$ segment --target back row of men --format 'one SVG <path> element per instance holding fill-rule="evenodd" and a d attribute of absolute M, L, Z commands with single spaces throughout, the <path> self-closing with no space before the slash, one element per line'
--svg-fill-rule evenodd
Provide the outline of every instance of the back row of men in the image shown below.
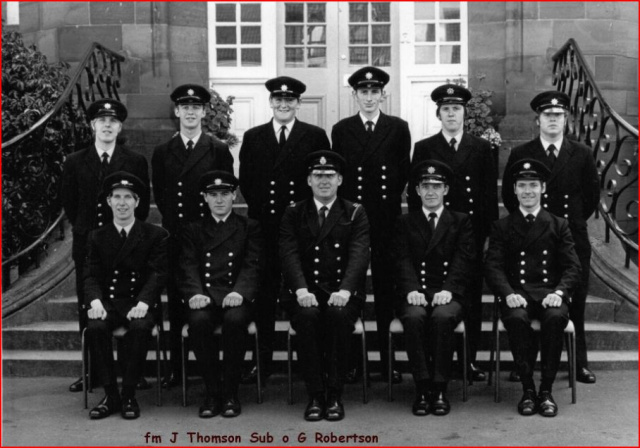
<path fill-rule="evenodd" d="M 354 274 L 353 260 L 344 243 L 336 240 L 334 249 L 308 242 L 308 246 L 299 246 L 298 262 L 285 250 L 287 217 L 294 220 L 290 206 L 310 198 L 313 191 L 317 199 L 333 189 L 334 179 L 340 186 L 342 236 L 335 238 L 351 238 L 351 226 L 366 226 L 366 255 L 356 264 L 367 266 L 370 257 L 378 339 L 385 342 L 397 303 L 399 279 L 397 247 L 419 250 L 420 244 L 400 245 L 399 232 L 411 233 L 409 221 L 396 219 L 401 215 L 401 195 L 407 185 L 409 212 L 421 214 L 439 194 L 429 186 L 429 168 L 440 176 L 442 204 L 446 210 L 466 216 L 472 243 L 461 252 L 468 256 L 463 285 L 457 285 L 447 255 L 438 270 L 416 268 L 415 288 L 407 290 L 401 302 L 415 306 L 460 300 L 464 305 L 456 315 L 465 318 L 473 380 L 483 381 L 485 374 L 474 365 L 480 336 L 483 254 L 492 223 L 498 218 L 497 171 L 489 142 L 464 133 L 465 106 L 472 94 L 461 86 L 447 84 L 432 91 L 443 131 L 417 143 L 410 161 L 410 134 L 407 122 L 379 111 L 390 76 L 376 67 L 364 67 L 348 78 L 360 113 L 337 123 L 332 129 L 332 148 L 324 130 L 296 119 L 305 85 L 294 78 L 280 77 L 266 82 L 274 119 L 245 133 L 240 151 L 239 187 L 248 207 L 248 218 L 260 224 L 263 268 L 251 317 L 256 321 L 260 332 L 262 371 L 265 380 L 271 372 L 276 304 L 283 291 L 298 299 L 288 302 L 301 307 L 300 315 L 310 319 L 308 308 L 327 309 L 327 303 L 345 305 L 364 299 L 357 288 L 324 289 L 318 286 L 330 272 L 344 282 Z M 183 258 L 191 223 L 210 220 L 224 204 L 216 204 L 206 185 L 207 173 L 218 169 L 233 174 L 233 158 L 225 143 L 202 133 L 201 122 L 210 99 L 209 91 L 197 85 L 178 86 L 171 95 L 180 124 L 180 133 L 155 149 L 152 159 L 153 194 L 167 232 L 168 288 L 172 372 L 163 383 L 168 387 L 180 384 L 180 333 L 185 322 L 192 323 L 191 296 L 185 298 Z M 589 148 L 563 137 L 570 99 L 563 93 L 553 91 L 540 93 L 531 101 L 541 136 L 512 151 L 504 173 L 502 195 L 506 208 L 515 215 L 522 203 L 514 186 L 518 171 L 544 172 L 534 161 L 541 162 L 550 173 L 537 175 L 543 189 L 540 199 L 543 209 L 568 222 L 580 266 L 581 278 L 562 293 L 571 296 L 571 316 L 577 331 L 578 381 L 595 382 L 595 375 L 588 370 L 584 329 L 584 310 L 589 273 L 590 251 L 586 221 L 594 211 L 599 197 L 598 175 Z M 148 216 L 150 192 L 146 158 L 115 143 L 127 114 L 124 104 L 108 99 L 94 102 L 88 110 L 95 136 L 95 145 L 68 156 L 63 173 L 62 192 L 63 206 L 73 226 L 80 328 L 85 329 L 94 298 L 86 296 L 88 239 L 90 231 L 116 220 L 119 209 L 103 199 L 116 190 L 106 184 L 105 194 L 100 193 L 106 177 L 115 172 L 126 171 L 140 179 L 135 217 L 142 222 Z M 322 370 L 305 356 L 315 357 L 314 344 L 301 351 L 310 400 L 305 417 L 343 414 L 339 386 L 323 400 L 318 397 L 323 378 L 309 379 Z M 407 346 L 417 387 L 418 415 L 435 400 L 448 411 L 443 380 L 430 369 L 417 369 L 421 343 Z M 233 284 L 238 274 L 237 251 L 229 250 L 226 260 L 205 261 L 202 252 L 194 263 L 205 263 L 201 270 L 227 261 L 228 282 Z M 220 306 L 243 300 L 218 293 L 188 289 L 198 296 L 196 310 L 211 307 L 201 295 Z M 435 246 L 443 250 L 452 243 L 428 235 L 427 215 L 415 225 L 429 241 L 421 258 Z M 511 376 L 521 380 L 525 391 L 531 391 L 529 362 L 519 363 L 514 351 L 517 369 Z M 222 241 L 218 230 L 209 229 L 210 233 L 189 244 L 198 251 Z M 394 370 L 389 380 L 387 344 L 380 344 L 382 379 L 401 382 L 401 375 Z M 136 387 L 145 387 L 138 371 L 123 383 L 123 398 L 131 398 Z M 309 230 L 315 237 L 328 235 L 298 217 L 294 234 Z M 339 383 L 357 381 L 354 366 L 343 366 L 337 374 Z M 230 383 L 224 407 L 233 415 L 240 409 Z M 524 285 L 528 270 L 523 258 L 520 268 L 508 272 Z M 294 309 L 288 309 L 302 345 L 307 324 L 299 326 Z M 317 158 L 316 173 L 308 157 L 313 153 L 331 148 L 334 153 Z M 542 290 L 520 295 L 520 299 L 543 303 Z M 319 323 L 323 332 L 339 319 L 334 316 Z M 242 376 L 243 383 L 256 381 L 256 368 Z M 556 272 L 543 279 L 552 290 Z M 446 284 L 453 290 L 443 296 L 436 290 Z M 506 303 L 514 303 L 510 293 L 500 288 Z M 218 175 L 219 184 L 234 185 L 234 181 Z M 355 320 L 358 314 L 356 306 L 347 320 Z M 81 390 L 81 382 L 75 382 L 70 390 Z M 320 210 L 307 203 L 316 218 Z M 529 165 L 532 169 L 517 164 L 525 158 Z M 437 215 L 432 230 L 441 228 Z M 325 257 L 313 256 L 315 246 Z M 212 272 L 203 272 L 203 282 Z M 211 400 L 203 408 L 214 407 Z"/>

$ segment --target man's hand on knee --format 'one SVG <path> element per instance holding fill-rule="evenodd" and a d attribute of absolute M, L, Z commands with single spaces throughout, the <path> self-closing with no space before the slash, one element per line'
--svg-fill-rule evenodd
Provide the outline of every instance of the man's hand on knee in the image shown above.
<path fill-rule="evenodd" d="M 301 288 L 296 291 L 297 300 L 299 305 L 302 307 L 307 307 L 318 306 L 318 303 L 314 294 L 310 293 L 307 288 Z"/>
<path fill-rule="evenodd" d="M 210 304 L 211 300 L 209 297 L 201 294 L 196 294 L 189 299 L 189 305 L 190 309 L 201 309 L 205 307 Z"/>
<path fill-rule="evenodd" d="M 421 306 L 426 306 L 427 304 L 426 298 L 424 294 L 417 291 L 412 291 L 407 294 L 407 301 L 410 305 Z"/>
<path fill-rule="evenodd" d="M 99 299 L 94 299 L 91 303 L 91 307 L 88 311 L 88 319 L 99 319 L 103 320 L 107 318 L 107 313 Z"/>
<path fill-rule="evenodd" d="M 146 303 L 139 301 L 137 305 L 130 310 L 126 316 L 128 320 L 139 319 L 141 319 L 145 317 L 147 313 L 149 307 Z"/>
<path fill-rule="evenodd" d="M 527 301 L 521 295 L 513 293 L 513 294 L 508 295 L 506 298 L 506 302 L 508 307 L 511 308 L 524 307 L 525 309 L 527 305 Z"/>
<path fill-rule="evenodd" d="M 452 298 L 452 293 L 448 291 L 444 290 L 434 294 L 432 304 L 434 307 L 440 305 L 445 305 L 451 302 Z"/>
<path fill-rule="evenodd" d="M 223 299 L 222 306 L 223 308 L 228 307 L 237 307 L 241 305 L 243 301 L 243 297 L 239 294 L 235 292 L 231 292 Z"/>
<path fill-rule="evenodd" d="M 340 291 L 332 293 L 328 302 L 328 305 L 331 305 L 341 307 L 345 306 L 348 302 L 350 298 L 350 292 L 345 290 L 340 290 Z"/>

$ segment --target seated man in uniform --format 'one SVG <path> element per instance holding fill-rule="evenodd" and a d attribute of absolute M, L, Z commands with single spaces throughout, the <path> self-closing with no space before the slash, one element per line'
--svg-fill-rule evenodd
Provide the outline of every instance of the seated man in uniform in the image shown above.
<path fill-rule="evenodd" d="M 513 188 L 519 203 L 519 208 L 493 224 L 486 260 L 485 277 L 493 292 L 502 298 L 500 306 L 502 320 L 507 331 L 516 368 L 521 380 L 524 393 L 518 405 L 519 414 L 527 416 L 538 413 L 549 418 L 557 415 L 558 407 L 551 394 L 561 357 L 563 341 L 563 332 L 568 322 L 570 296 L 580 281 L 580 263 L 576 254 L 568 221 L 549 213 L 539 204 L 546 188 L 545 181 L 550 173 L 545 164 L 533 159 L 523 159 L 512 165 L 510 175 L 514 183 Z M 532 318 L 541 321 L 540 349 L 541 353 L 541 384 L 537 396 L 533 377 L 533 371 L 538 352 L 537 341 L 531 325 Z"/>
<path fill-rule="evenodd" d="M 414 415 L 424 416 L 430 413 L 441 416 L 449 413 L 450 405 L 446 396 L 447 386 L 450 377 L 454 343 L 454 330 L 463 318 L 468 299 L 469 273 L 473 266 L 476 248 L 471 222 L 467 214 L 452 211 L 444 207 L 444 198 L 448 192 L 454 174 L 446 163 L 430 159 L 418 164 L 411 174 L 422 203 L 421 209 L 413 211 L 398 218 L 392 247 L 396 250 L 395 259 L 398 299 L 397 313 L 404 327 L 407 352 L 416 388 L 416 396 L 412 409 Z"/>
<path fill-rule="evenodd" d="M 296 333 L 297 352 L 310 401 L 304 413 L 305 420 L 316 421 L 323 419 L 334 421 L 344 419 L 344 409 L 341 398 L 349 353 L 348 344 L 365 300 L 364 286 L 369 259 L 369 225 L 363 206 L 337 197 L 337 191 L 343 180 L 344 159 L 333 151 L 317 151 L 309 155 L 307 161 L 309 175 L 307 181 L 313 192 L 313 197 L 293 204 L 285 211 L 280 228 L 280 256 L 284 281 L 281 304 L 289 314 L 292 326 Z"/>
<path fill-rule="evenodd" d="M 183 301 L 188 307 L 188 317 L 190 341 L 205 383 L 205 400 L 199 411 L 200 418 L 211 418 L 221 413 L 225 417 L 235 417 L 241 413 L 241 406 L 237 395 L 246 344 L 247 327 L 250 320 L 250 307 L 257 296 L 262 263 L 263 241 L 259 225 L 257 221 L 238 215 L 232 211 L 238 180 L 233 174 L 220 170 L 204 173 L 200 180 L 200 190 L 210 210 L 204 219 L 186 225 L 180 236 L 180 254 L 178 272 L 178 286 Z M 214 332 L 217 325 L 222 325 L 224 366 L 221 366 Z M 222 391 L 219 382 L 221 373 L 223 378 Z"/>
<path fill-rule="evenodd" d="M 145 186 L 139 178 L 127 172 L 117 171 L 104 179 L 104 192 L 113 214 L 113 224 L 104 226 L 92 231 L 88 238 L 83 287 L 88 316 L 87 338 L 99 381 L 104 385 L 106 395 L 99 404 L 90 411 L 91 419 L 102 419 L 119 410 L 125 419 L 136 419 L 140 413 L 135 396 L 136 384 L 141 376 L 154 323 L 153 312 L 158 305 L 161 292 L 165 285 L 167 265 L 166 251 L 168 232 L 157 226 L 136 219 L 134 213 L 140 202 L 140 198 L 145 196 Z M 123 368 L 122 397 L 118 390 L 112 346 L 112 330 L 121 326 L 128 328 L 123 340 L 123 350 L 119 351 Z"/>

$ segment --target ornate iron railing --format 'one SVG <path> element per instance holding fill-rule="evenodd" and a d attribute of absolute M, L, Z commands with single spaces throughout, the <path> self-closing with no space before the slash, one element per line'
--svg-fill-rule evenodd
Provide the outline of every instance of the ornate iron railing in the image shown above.
<path fill-rule="evenodd" d="M 91 131 L 86 113 L 88 105 L 97 98 L 119 98 L 118 91 L 121 75 L 121 63 L 125 60 L 123 56 L 95 42 L 90 45 L 58 101 L 52 109 L 26 131 L 2 143 L 2 151 L 23 151 L 36 152 L 42 147 L 46 134 L 54 132 L 65 132 L 68 136 L 64 151 L 67 155 L 89 143 L 91 139 Z M 26 270 L 33 264 L 39 265 L 39 257 L 46 249 L 48 241 L 56 229 L 60 229 L 60 239 L 64 238 L 63 213 L 58 196 L 58 182 L 49 189 L 39 193 L 52 199 L 52 205 L 47 212 L 47 228 L 41 235 L 34 235 L 27 246 L 2 262 L 3 276 L 3 289 L 7 289 L 10 285 L 12 266 L 18 266 L 21 272 Z M 32 171 L 42 173 L 45 168 L 44 163 Z M 11 172 L 2 174 L 11 177 Z M 2 225 L 11 225 L 6 222 Z"/>
<path fill-rule="evenodd" d="M 554 55 L 553 82 L 557 89 L 569 95 L 571 99 L 570 115 L 567 121 L 567 134 L 592 148 L 594 157 L 600 178 L 601 196 L 597 213 L 606 221 L 605 242 L 609 242 L 611 231 L 619 239 L 625 250 L 625 267 L 629 267 L 631 254 L 638 252 L 638 130 L 622 118 L 605 100 L 585 59 L 578 45 L 573 39 L 569 39 Z"/>

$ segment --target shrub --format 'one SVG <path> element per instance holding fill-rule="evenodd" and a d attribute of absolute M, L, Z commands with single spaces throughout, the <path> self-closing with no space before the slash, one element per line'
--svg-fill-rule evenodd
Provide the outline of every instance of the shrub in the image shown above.
<path fill-rule="evenodd" d="M 500 146 L 501 141 L 499 133 L 495 130 L 493 125 L 494 119 L 491 111 L 493 91 L 484 89 L 475 89 L 470 87 L 469 90 L 472 94 L 471 100 L 466 104 L 467 116 L 465 120 L 465 130 L 472 135 L 490 140 L 494 146 Z M 461 85 L 465 85 L 466 81 L 462 78 L 446 81 Z M 487 75 L 478 73 L 475 77 L 481 82 Z M 487 138 L 491 135 L 491 139 Z"/>
<path fill-rule="evenodd" d="M 202 123 L 204 131 L 208 134 L 213 135 L 225 141 L 231 148 L 237 144 L 239 140 L 236 135 L 230 132 L 230 127 L 232 119 L 231 115 L 233 112 L 232 105 L 235 97 L 229 96 L 224 100 L 219 93 L 210 88 L 211 97 L 210 108 L 206 108 L 206 115 Z"/>

